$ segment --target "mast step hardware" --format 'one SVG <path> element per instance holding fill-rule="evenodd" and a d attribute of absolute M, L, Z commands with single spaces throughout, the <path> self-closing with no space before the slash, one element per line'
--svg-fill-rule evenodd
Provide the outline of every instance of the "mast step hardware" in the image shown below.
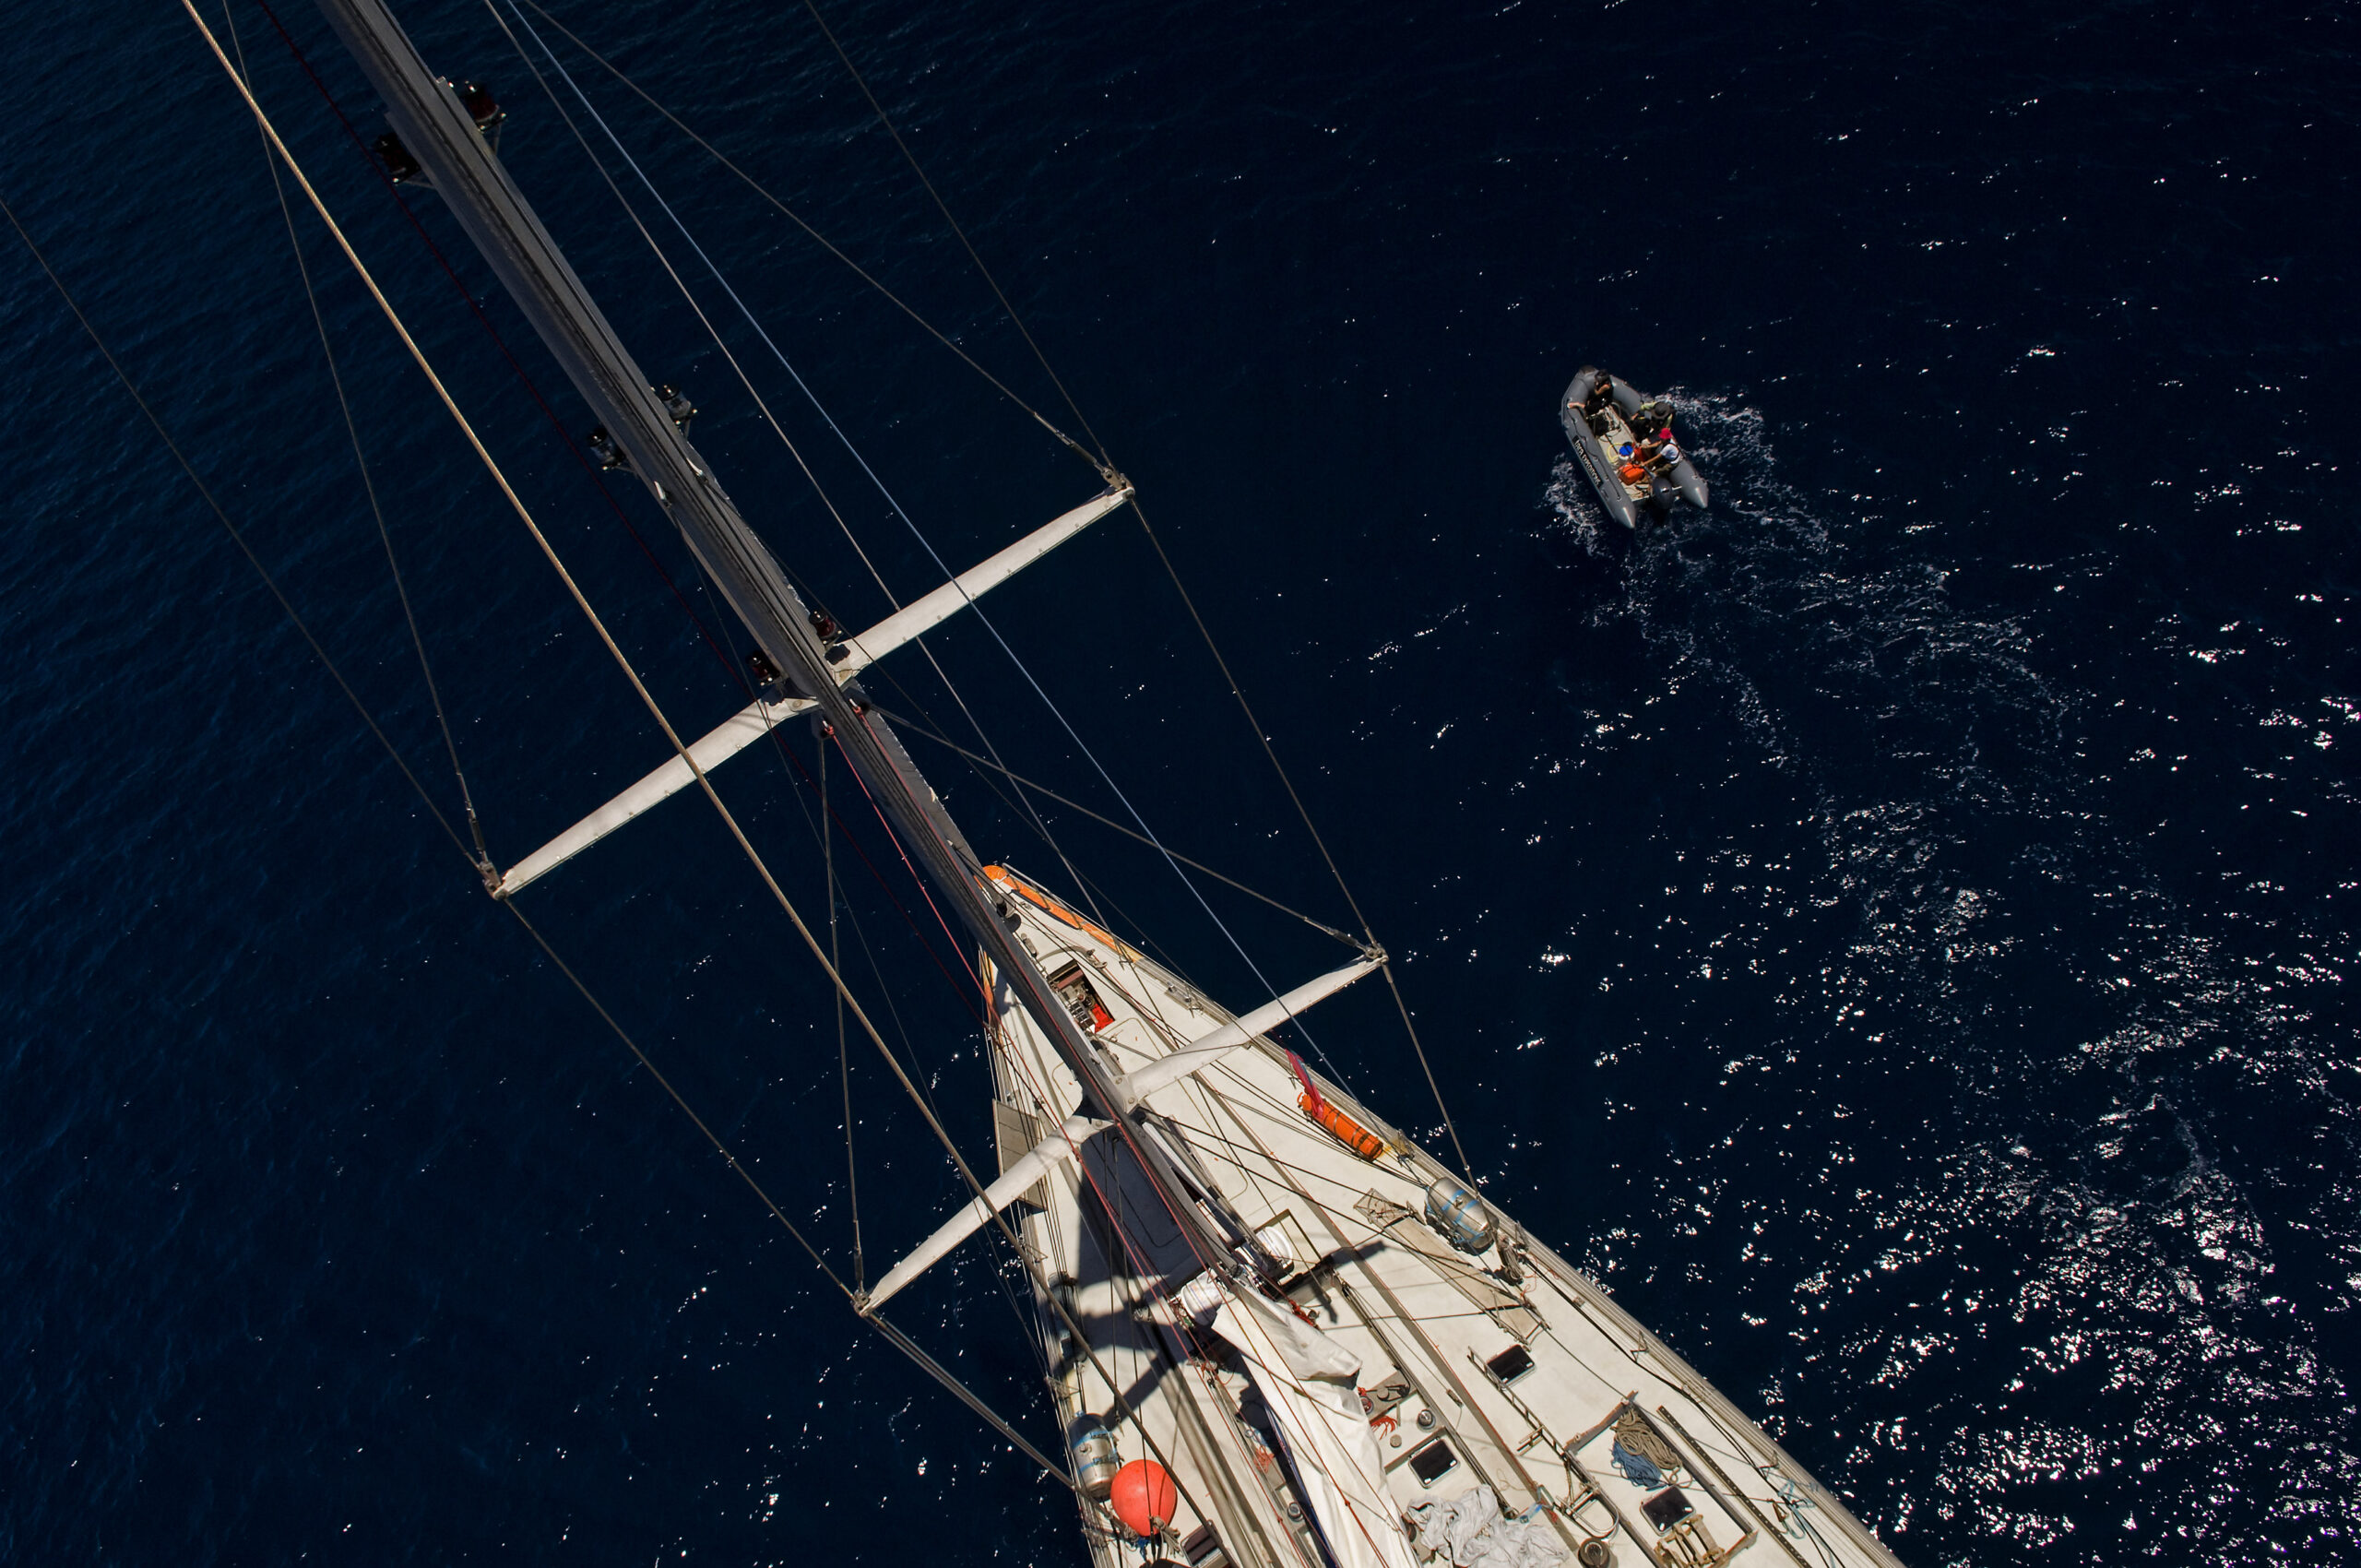
<path fill-rule="evenodd" d="M 749 668 L 763 687 L 769 704 L 781 707 L 790 703 L 808 702 L 808 698 L 789 677 L 783 675 L 763 649 L 756 647 L 746 655 Z"/>
<path fill-rule="evenodd" d="M 841 665 L 849 656 L 842 630 L 836 622 L 824 612 L 814 609 L 809 612 L 808 620 L 824 646 L 824 656 L 831 665 Z"/>

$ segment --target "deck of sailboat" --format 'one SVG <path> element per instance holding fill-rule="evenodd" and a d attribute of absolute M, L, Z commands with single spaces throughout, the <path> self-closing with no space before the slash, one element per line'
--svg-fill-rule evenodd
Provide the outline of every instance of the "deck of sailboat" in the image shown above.
<path fill-rule="evenodd" d="M 1105 1140 L 1055 1167 L 1013 1215 L 1035 1266 L 1092 1342 L 1077 1348 L 1049 1301 L 1036 1303 L 1061 1422 L 1105 1417 L 1128 1458 L 1157 1457 L 1177 1476 L 1180 1515 L 1151 1556 L 1201 1567 L 1320 1568 L 1321 1563 L 1423 1561 L 1433 1546 L 1373 1539 L 1410 1510 L 1488 1484 L 1509 1513 L 1545 1520 L 1572 1562 L 1586 1541 L 1606 1545 L 1581 1561 L 1712 1565 L 1749 1553 L 1761 1562 L 1894 1564 L 1892 1556 L 1790 1457 L 1574 1268 L 1501 1216 L 1512 1259 L 1454 1252 L 1421 1216 L 1427 1189 L 1447 1169 L 1333 1084 L 1315 1079 L 1325 1097 L 1389 1147 L 1365 1160 L 1305 1114 L 1285 1051 L 1263 1037 L 1143 1098 L 1195 1170 L 1283 1262 L 1286 1294 L 1304 1317 L 1359 1360 L 1358 1389 L 1374 1396 L 1386 1521 L 1344 1520 L 1364 1540 L 1321 1543 L 1314 1522 L 1338 1532 L 1334 1500 L 1314 1508 L 1289 1477 L 1307 1461 L 1277 1439 L 1241 1357 L 1174 1297 L 1202 1265 L 1152 1189 Z M 1113 934 L 1038 894 L 1008 900 L 1020 937 L 1067 995 L 1114 1073 L 1130 1075 L 1234 1019 Z M 1078 1083 L 1021 1007 L 1001 994 L 992 1062 L 1003 1168 L 1084 1106 Z M 1101 1568 L 1133 1561 L 1132 1547 L 1086 1509 L 1086 1524 Z M 1618 1441 L 1667 1469 L 1665 1480 L 1641 1486 L 1616 1461 Z"/>

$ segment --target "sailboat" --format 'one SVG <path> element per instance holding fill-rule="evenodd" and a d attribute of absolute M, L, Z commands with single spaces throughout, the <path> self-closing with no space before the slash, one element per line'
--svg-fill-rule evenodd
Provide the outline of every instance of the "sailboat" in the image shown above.
<path fill-rule="evenodd" d="M 789 719 L 816 724 L 867 791 L 943 910 L 973 944 L 988 1039 L 993 1149 L 955 1158 L 966 1187 L 946 1192 L 934 1230 L 875 1279 L 848 1288 L 848 1304 L 1071 1491 L 1092 1562 L 1214 1568 L 1548 1568 L 1553 1563 L 1899 1568 L 1873 1533 L 1704 1378 L 1453 1167 L 1281 1042 L 1288 1024 L 1388 965 L 1372 937 L 1349 963 L 1236 1011 L 1200 991 L 1057 887 L 971 843 L 862 682 L 863 674 L 1133 499 L 1129 481 L 1102 466 L 1103 490 L 872 626 L 850 631 L 814 612 L 687 435 L 686 402 L 646 375 L 499 159 L 491 95 L 433 70 L 380 0 L 320 0 L 321 9 L 385 104 L 392 171 L 439 196 L 593 413 L 605 460 L 647 486 L 754 648 L 763 684 L 746 707 L 695 739 L 680 734 L 633 675 L 675 754 L 542 847 L 504 869 L 478 851 L 487 889 L 507 903 L 678 794 L 703 794 L 770 882 L 711 777 Z M 987 1230 L 1010 1242 L 1026 1279 L 1058 1430 L 1046 1444 L 1024 1434 L 893 1325 L 886 1313 L 902 1292 Z M 341 242 L 340 231 L 209 30 L 206 35 L 274 148 Z M 818 961 L 825 952 L 772 880 Z"/>

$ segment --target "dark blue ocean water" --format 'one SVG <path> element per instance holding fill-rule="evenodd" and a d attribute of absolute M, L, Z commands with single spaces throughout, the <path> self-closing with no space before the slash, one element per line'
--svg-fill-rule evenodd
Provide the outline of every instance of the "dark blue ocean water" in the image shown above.
<path fill-rule="evenodd" d="M 2361 1094 L 2353 965 L 2361 669 L 2354 657 L 2355 27 L 2351 7 L 2120 4 L 1650 8 L 840 5 L 829 14 L 1118 460 L 1203 606 L 1403 977 L 1488 1190 L 1762 1418 L 1914 1565 L 2358 1560 Z M 960 1408 L 865 1336 L 806 1263 L 517 930 L 484 898 L 10 238 L 0 304 L 16 392 L 0 533 L 0 1561 L 28 1562 L 1083 1561 L 1070 1509 Z M 0 121 L 0 187 L 446 809 L 453 793 L 253 130 L 176 8 L 21 9 Z M 300 225 L 493 850 L 513 860 L 666 754 L 315 224 Z M 551 877 L 529 912 L 789 1210 L 849 1258 L 833 1018 L 813 966 L 711 817 L 688 800 Z M 1096 479 L 891 309 L 607 81 L 585 78 L 750 303 L 946 557 L 963 564 L 1075 502 Z M 1119 514 L 992 603 L 997 624 L 1174 847 L 1347 922 L 1139 529 Z M 735 1 L 558 12 L 1030 398 L 1072 422 L 803 15 Z M 255 9 L 236 11 L 265 101 L 448 379 L 683 728 L 703 729 L 742 699 Z M 492 82 L 512 110 L 504 154 L 650 373 L 689 387 L 698 436 L 744 507 L 819 597 L 857 624 L 884 603 L 486 13 L 457 3 L 404 8 L 440 68 Z M 1715 505 L 1636 540 L 1606 528 L 1572 478 L 1551 401 L 1580 362 L 1676 394 Z M 849 897 L 907 1036 L 956 1131 L 982 1148 L 987 1092 L 971 1026 L 911 926 L 856 866 Z M 1037 1437 L 1048 1438 L 1031 1361 L 980 1256 L 905 1297 L 902 1322 Z M 951 1178 L 872 1058 L 853 1067 L 862 1215 L 872 1258 L 928 1229 Z M 1174 962 L 1241 1003 L 1252 985 L 1168 870 L 1071 812 L 1051 823 L 1077 863 Z M 989 639 L 960 626 L 938 641 L 1011 764 L 1101 810 L 1113 799 Z M 724 335 L 907 597 L 933 569 L 742 325 Z M 1426 1134 L 1437 1125 L 1399 1025 L 1377 994 L 1323 1008 L 1315 1033 L 1372 1103 Z M 720 777 L 808 909 L 821 905 L 809 795 L 776 755 Z M 1055 876 L 1054 858 L 955 757 L 921 751 L 986 852 Z M 581 410 L 431 196 L 425 226 L 578 435 Z M 1332 962 L 1335 944 L 1238 897 L 1219 913 L 1275 977 Z M 301 6 L 281 13 L 349 113 L 377 128 L 359 77 Z M 702 615 L 694 576 L 646 496 L 615 493 Z M 951 722 L 930 673 L 896 698 Z"/>

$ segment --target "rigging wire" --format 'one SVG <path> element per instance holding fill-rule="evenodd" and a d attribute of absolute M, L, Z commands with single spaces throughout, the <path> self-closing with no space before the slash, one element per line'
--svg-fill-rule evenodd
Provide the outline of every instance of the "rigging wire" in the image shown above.
<path fill-rule="evenodd" d="M 486 0 L 486 6 L 495 22 L 508 37 L 519 58 L 549 98 L 552 107 L 583 149 L 588 160 L 612 193 L 635 229 L 646 243 L 691 309 L 706 333 L 754 402 L 765 422 L 777 433 L 806 479 L 867 568 L 882 584 L 883 580 L 844 517 L 793 440 L 787 435 L 784 425 L 780 422 L 716 327 L 668 256 L 607 170 L 592 151 L 587 141 L 572 117 L 514 33 L 492 0 Z M 596 116 L 596 110 L 590 110 L 587 99 L 582 98 L 579 89 L 575 88 L 576 98 L 582 100 L 585 109 Z M 642 184 L 647 184 L 646 176 L 641 174 Z M 542 44 L 543 53 L 548 54 L 547 45 Z M 551 55 L 552 66 L 556 66 L 554 56 Z M 608 134 L 611 141 L 614 138 L 610 130 Z M 540 43 L 539 37 L 535 34 L 535 42 Z M 658 205 L 662 205 L 662 198 L 658 196 Z M 679 220 L 676 216 L 673 222 L 678 226 Z M 568 77 L 569 88 L 575 86 Z M 666 215 L 672 216 L 668 207 Z M 563 77 L 563 67 L 557 67 Z M 635 163 L 633 171 L 638 172 Z M 601 121 L 601 130 L 606 129 Z M 532 30 L 527 23 L 528 31 Z"/>
<path fill-rule="evenodd" d="M 1190 985 L 1181 967 L 1159 943 L 1103 888 L 1074 864 L 1062 856 L 1059 857 L 1078 882 L 1083 900 L 1092 911 L 1095 922 L 1106 930 L 1124 929 L 1133 932 L 1135 944 L 1155 953 L 1170 971 Z M 1049 834 L 1038 809 L 1021 789 L 1013 795 L 994 780 L 990 762 L 961 753 L 970 773 L 985 790 L 1035 832 L 1053 853 L 1062 848 Z M 885 678 L 923 714 L 924 707 L 900 681 L 884 671 Z M 1002 863 L 1013 872 L 1016 869 L 1003 855 Z M 887 718 L 897 724 L 901 720 L 889 714 Z M 1112 921 L 1104 911 L 1112 911 Z"/>
<path fill-rule="evenodd" d="M 201 478 L 130 375 L 117 360 L 5 196 L 0 195 L 0 215 L 5 215 L 101 357 L 242 554 L 409 783 L 456 849 L 474 866 L 474 858 L 441 807 L 362 700 L 205 481 Z"/>
<path fill-rule="evenodd" d="M 475 862 L 489 883 L 492 861 L 414 611 L 362 445 L 277 161 L 266 138 L 262 138 L 262 151 L 336 396 L 339 410 L 433 711 L 457 785 L 465 817 L 475 846 Z M 243 78 L 249 72 L 229 0 L 222 0 L 225 24 L 238 56 L 239 74 Z"/>
<path fill-rule="evenodd" d="M 758 196 L 803 231 L 805 234 L 912 320 L 1011 402 L 1111 481 L 1116 476 L 1107 467 L 931 322 L 759 182 L 534 0 L 522 0 L 526 6 Z"/>
<path fill-rule="evenodd" d="M 865 1267 L 859 1202 L 859 1188 L 850 1087 L 848 1045 L 842 995 L 834 996 L 836 1033 L 838 1049 L 849 1208 L 852 1229 L 855 1289 L 865 1289 Z M 838 911 L 841 899 L 834 866 L 833 837 L 825 831 L 825 820 L 828 810 L 826 746 L 818 747 L 818 787 L 823 819 L 817 829 L 823 849 L 824 874 L 828 908 L 829 956 L 831 964 L 841 968 Z"/>
<path fill-rule="evenodd" d="M 920 183 L 1021 335 L 1073 412 L 1080 429 L 1099 450 L 1102 466 L 1112 467 L 1104 445 L 991 272 L 849 56 L 820 14 L 815 0 L 805 0 L 805 6 Z M 1355 919 L 1361 925 L 1370 950 L 1382 951 L 1371 928 L 1265 731 L 1258 720 L 1158 536 L 1155 533 L 1134 494 L 1133 509 L 1224 679 L 1328 868 Z M 1457 1154 L 1462 1170 L 1473 1181 L 1473 1169 L 1448 1110 L 1389 959 L 1382 966 L 1411 1043 Z M 1315 1043 L 1314 1050 L 1334 1074 L 1334 1067 Z M 1311 1039 L 1299 1019 L 1297 1027 L 1309 1043 Z"/>
<path fill-rule="evenodd" d="M 872 709 L 901 730 L 935 742 L 975 766 L 991 768 L 1024 790 L 1028 790 L 1141 843 L 1154 843 L 1139 832 L 1061 795 L 1040 784 L 1011 771 L 991 759 L 969 752 L 926 725 L 883 708 Z M 1290 917 L 1357 950 L 1366 950 L 1365 943 L 1330 926 L 1199 861 L 1169 850 L 1180 862 Z"/>
<path fill-rule="evenodd" d="M 903 914 L 912 932 L 965 1007 L 967 996 L 929 944 L 847 824 L 835 812 L 825 790 L 825 745 L 815 745 L 821 768 L 818 779 L 785 744 L 776 725 L 770 732 L 782 755 L 819 797 L 822 813 L 816 820 L 800 790 L 793 792 L 801 813 L 820 848 L 836 898 L 831 907 L 831 960 L 839 964 L 835 921 L 839 909 L 853 930 L 905 1054 L 916 1061 L 918 1054 L 858 912 L 836 882 L 832 870 L 833 846 L 827 829 L 834 825 L 862 860 L 896 911 Z M 836 998 L 840 1074 L 844 1086 L 844 1126 L 846 1131 L 848 1194 L 854 1233 L 856 1289 L 863 1285 L 862 1233 L 859 1217 L 857 1168 L 854 1162 L 848 1061 L 840 997 Z M 1002 1239 L 997 1230 L 986 1232 L 996 1263 L 991 1274 L 1001 1295 L 1046 1375 L 1045 1351 L 999 1265 Z M 979 1016 L 979 1025 L 989 1030 L 988 1022 Z M 932 1104 L 931 1087 L 926 1090 L 930 1108 Z"/>
<path fill-rule="evenodd" d="M 803 396 L 888 503 L 898 512 L 898 504 L 764 327 L 539 33 L 514 6 L 511 11 L 589 117 L 795 384 Z M 880 573 L 818 480 L 664 252 L 594 154 L 577 126 L 492 0 L 485 0 L 486 6 L 599 172 L 683 297 L 774 430 L 779 434 L 868 570 L 896 609 L 900 608 Z"/>
<path fill-rule="evenodd" d="M 1098 464 L 1103 473 L 1113 471 L 1106 449 L 1081 410 L 960 224 L 951 211 L 850 57 L 821 15 L 815 0 L 805 0 L 805 7 L 883 125 L 1002 306 L 1071 410 L 1083 433 L 1098 450 Z"/>
<path fill-rule="evenodd" d="M 635 1056 L 720 1157 L 802 1248 L 816 1267 L 850 1304 L 860 1298 L 829 1265 L 813 1242 L 797 1228 L 753 1174 L 700 1116 L 620 1023 L 510 898 L 500 901 L 586 1002 Z M 874 1313 L 857 1312 L 856 1316 L 872 1325 L 887 1340 L 1050 1476 L 1074 1492 L 1078 1501 L 1089 1500 L 1069 1470 L 1063 1470 L 901 1330 Z"/>
<path fill-rule="evenodd" d="M 183 6 L 269 141 L 338 244 L 340 249 L 480 460 L 543 553 L 610 655 L 698 782 L 707 799 L 863 1030 L 883 1055 L 977 1199 L 984 1200 L 985 1190 L 926 1099 L 888 1048 L 838 970 L 828 960 L 808 925 L 653 696 L 492 456 L 335 220 L 191 0 L 183 0 Z M 1060 1312 L 1069 1328 L 1097 1367 L 1097 1356 L 1081 1327 L 1026 1258 L 1037 1285 Z M 1152 1432 L 1118 1397 L 1120 1406 L 1150 1451 L 1162 1457 Z M 1026 1256 L 1003 1215 L 994 1209 L 992 1218 L 1022 1257 Z M 947 1387 L 973 1405 L 976 1400 L 941 1372 Z M 858 1313 L 870 1317 L 865 1300 L 848 1295 Z"/>
<path fill-rule="evenodd" d="M 1372 929 L 1264 728 L 1257 718 L 1158 536 L 1155 532 L 1134 497 L 1133 510 L 1192 619 L 1231 694 L 1275 773 L 1372 950 L 1381 951 Z M 1477 1180 L 1395 976 L 1390 957 L 1381 965 L 1408 1037 L 1457 1156 L 1461 1170 L 1471 1181 Z"/>
<path fill-rule="evenodd" d="M 5 197 L 0 196 L 0 209 L 112 372 L 324 669 L 457 850 L 474 871 L 482 868 L 406 758 L 372 713 L 161 422 Z M 854 1299 L 822 1254 L 630 1035 L 511 899 L 501 901 L 547 956 L 776 1219 L 801 1247 L 817 1269 L 850 1301 Z M 903 1332 L 872 1312 L 857 1314 L 1041 1468 L 1086 1503 L 1091 1501 L 1072 1478 Z M 184 5 L 251 106 L 255 101 L 192 5 Z M 264 121 L 267 139 L 287 155 Z"/>
<path fill-rule="evenodd" d="M 1019 1329 L 1020 1338 L 1032 1348 L 1036 1360 L 1046 1377 L 1050 1370 L 1047 1364 L 1047 1353 L 1038 1332 L 1038 1314 L 1029 1321 L 1001 1265 L 1003 1239 L 997 1228 L 984 1232 L 993 1255 L 992 1278 Z M 873 946 L 869 940 L 848 897 L 843 906 L 846 918 L 851 925 L 889 1016 L 895 1027 L 904 1052 L 915 1062 L 918 1058 L 918 1051 L 901 1017 Z M 966 994 L 939 962 L 937 966 L 965 1005 Z M 933 1104 L 931 1086 L 921 1086 L 925 1090 L 929 1106 L 940 1113 Z M 991 1037 L 989 1020 L 980 1020 L 986 1040 Z M 825 745 L 815 747 L 825 760 Z M 1025 1265 L 1020 1257 L 1018 1265 L 1021 1271 Z M 917 935 L 915 921 L 911 921 L 913 931 Z M 849 842 L 849 829 L 848 826 L 846 831 Z"/>

